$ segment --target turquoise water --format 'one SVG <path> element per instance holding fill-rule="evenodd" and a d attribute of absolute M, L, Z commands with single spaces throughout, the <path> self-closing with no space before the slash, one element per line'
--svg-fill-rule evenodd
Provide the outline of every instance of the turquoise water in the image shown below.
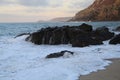
<path fill-rule="evenodd" d="M 36 31 L 44 27 L 50 27 L 59 26 L 68 25 L 73 26 L 74 25 L 75 26 L 83 24 L 81 23 L 86 23 L 94 26 L 94 28 L 104 26 L 106 26 L 112 29 L 118 26 L 120 26 L 120 22 L 42 22 L 40 23 L 0 23 L 0 36 L 15 36 L 21 33 L 32 32 Z"/>

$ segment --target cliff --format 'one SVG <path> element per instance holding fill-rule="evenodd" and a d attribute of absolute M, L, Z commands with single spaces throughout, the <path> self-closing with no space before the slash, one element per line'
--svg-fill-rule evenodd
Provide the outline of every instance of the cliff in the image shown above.
<path fill-rule="evenodd" d="M 87 8 L 77 13 L 70 21 L 120 21 L 120 0 L 95 0 L 94 3 Z"/>

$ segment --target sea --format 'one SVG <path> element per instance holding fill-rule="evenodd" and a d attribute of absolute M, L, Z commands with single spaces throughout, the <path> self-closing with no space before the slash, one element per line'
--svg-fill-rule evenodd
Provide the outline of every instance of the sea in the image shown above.
<path fill-rule="evenodd" d="M 78 80 L 81 75 L 86 75 L 91 73 L 92 72 L 96 72 L 100 70 L 106 69 L 106 66 L 109 66 L 112 62 L 107 59 L 109 59 L 120 58 L 120 44 L 114 45 L 112 45 L 108 44 L 109 40 L 108 41 L 104 41 L 104 45 L 92 45 L 85 47 L 82 48 L 78 47 L 71 47 L 71 45 L 70 44 L 66 45 L 60 44 L 62 45 L 36 45 L 30 42 L 26 42 L 25 39 L 28 35 L 24 35 L 16 38 L 14 37 L 22 33 L 31 33 L 41 29 L 41 28 L 52 27 L 56 27 L 54 26 L 60 27 L 66 25 L 73 26 L 77 26 L 83 24 L 81 23 L 86 23 L 93 26 L 94 29 L 104 26 L 108 27 L 112 32 L 116 27 L 120 26 L 120 22 L 119 21 L 117 22 L 42 22 L 36 23 L 38 22 L 28 23 L 0 23 L 0 80 Z M 58 58 L 48 59 L 44 58 L 51 53 L 59 52 L 63 50 L 68 50 L 74 52 L 74 55 L 65 56 Z M 119 31 L 114 33 L 119 34 Z"/>

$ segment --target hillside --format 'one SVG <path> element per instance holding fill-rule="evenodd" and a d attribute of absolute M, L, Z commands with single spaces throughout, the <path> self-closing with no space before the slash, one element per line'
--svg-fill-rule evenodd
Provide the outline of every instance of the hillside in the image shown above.
<path fill-rule="evenodd" d="M 70 21 L 120 21 L 120 0 L 95 0 L 94 3 L 87 8 L 77 13 Z"/>
<path fill-rule="evenodd" d="M 54 18 L 49 21 L 51 21 L 64 22 L 69 20 L 73 17 L 57 17 L 59 18 Z"/>

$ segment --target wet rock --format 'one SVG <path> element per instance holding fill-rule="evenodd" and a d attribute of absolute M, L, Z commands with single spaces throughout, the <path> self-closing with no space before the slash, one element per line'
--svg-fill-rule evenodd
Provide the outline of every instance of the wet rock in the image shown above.
<path fill-rule="evenodd" d="M 91 25 L 90 25 L 84 23 L 78 27 L 81 29 L 81 30 L 89 32 L 93 30 Z"/>
<path fill-rule="evenodd" d="M 44 33 L 44 31 L 40 30 L 42 31 L 32 33 L 30 38 L 31 40 L 30 41 L 35 44 L 39 44 L 38 45 L 42 44 L 43 40 L 44 35 L 43 37 Z"/>
<path fill-rule="evenodd" d="M 46 58 L 58 58 L 59 57 L 72 55 L 75 53 L 70 51 L 65 50 L 65 51 L 58 52 L 54 53 L 52 53 L 46 56 Z"/>
<path fill-rule="evenodd" d="M 52 35 L 53 35 L 53 32 L 56 28 L 57 27 L 53 28 L 47 27 L 49 28 L 44 29 L 43 32 L 44 30 L 43 40 L 43 44 L 50 44 Z"/>
<path fill-rule="evenodd" d="M 100 40 L 94 37 L 88 36 L 84 36 L 82 37 L 83 36 L 79 37 L 72 42 L 72 47 L 83 47 L 91 45 L 100 45 L 104 43 Z"/>
<path fill-rule="evenodd" d="M 93 30 L 91 25 L 83 24 L 79 26 L 69 26 L 57 27 L 53 27 L 43 28 L 40 30 L 31 34 L 26 39 L 26 41 L 29 41 L 35 44 L 39 44 L 37 45 L 44 44 L 54 45 L 65 44 L 72 44 L 73 47 L 82 47 L 92 45 L 99 45 L 104 43 L 102 41 L 108 40 L 112 38 L 114 35 L 114 33 L 110 32 L 108 28 L 106 27 L 102 27 L 98 28 L 95 30 Z"/>
<path fill-rule="evenodd" d="M 119 26 L 113 31 L 120 31 L 120 26 Z"/>
<path fill-rule="evenodd" d="M 117 35 L 110 40 L 109 44 L 120 44 L 120 34 Z"/>
<path fill-rule="evenodd" d="M 20 34 L 14 37 L 15 38 L 25 35 L 30 35 L 30 33 L 23 33 L 21 34 Z"/>
<path fill-rule="evenodd" d="M 54 30 L 53 33 L 52 37 L 51 38 L 51 44 L 54 45 L 62 44 L 63 36 L 64 36 L 64 32 L 62 28 L 58 28 Z"/>
<path fill-rule="evenodd" d="M 95 30 L 93 35 L 95 35 L 93 36 L 103 41 L 111 39 L 114 35 L 114 33 L 109 31 L 109 29 L 108 28 L 104 26 L 105 27 L 100 27 Z"/>

